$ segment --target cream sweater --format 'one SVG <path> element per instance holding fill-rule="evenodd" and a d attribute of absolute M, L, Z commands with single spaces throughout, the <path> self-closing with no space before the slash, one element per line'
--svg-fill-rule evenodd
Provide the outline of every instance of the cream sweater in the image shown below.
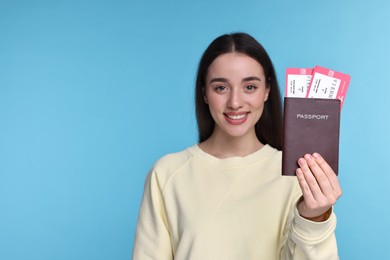
<path fill-rule="evenodd" d="M 295 205 L 301 193 L 297 180 L 293 177 L 281 176 L 281 152 L 267 145 L 254 153 L 244 157 L 235 157 L 224 159 L 219 159 L 208 154 L 195 145 L 181 152 L 163 157 L 155 164 L 148 175 L 140 210 L 133 252 L 133 260 L 147 260 L 151 259 L 166 260 L 170 259 L 181 260 L 247 260 L 300 259 L 327 260 L 338 259 L 337 245 L 334 233 L 337 219 L 333 213 L 327 221 L 319 223 L 310 221 L 300 217 Z"/>

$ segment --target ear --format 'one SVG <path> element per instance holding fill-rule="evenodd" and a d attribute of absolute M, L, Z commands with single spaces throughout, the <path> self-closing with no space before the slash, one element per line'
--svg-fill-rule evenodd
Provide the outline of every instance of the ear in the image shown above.
<path fill-rule="evenodd" d="M 206 94 L 205 88 L 203 86 L 202 90 L 204 101 L 207 105 L 208 104 L 208 100 Z"/>
<path fill-rule="evenodd" d="M 270 87 L 267 87 L 265 90 L 264 102 L 265 102 L 269 99 L 268 98 L 270 91 Z"/>
<path fill-rule="evenodd" d="M 268 77 L 267 81 L 266 82 L 265 98 L 264 101 L 265 102 L 268 100 L 269 94 L 271 90 L 271 77 Z"/>

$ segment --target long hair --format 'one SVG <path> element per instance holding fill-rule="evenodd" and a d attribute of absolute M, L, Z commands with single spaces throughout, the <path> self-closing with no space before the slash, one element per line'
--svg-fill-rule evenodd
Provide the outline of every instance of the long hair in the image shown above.
<path fill-rule="evenodd" d="M 256 60 L 263 68 L 266 80 L 266 85 L 270 90 L 268 98 L 264 105 L 264 109 L 261 117 L 255 126 L 256 135 L 260 142 L 264 144 L 268 144 L 273 147 L 280 150 L 282 149 L 282 111 L 281 98 L 278 84 L 274 67 L 270 58 L 263 46 L 247 33 L 232 33 L 223 35 L 215 39 L 208 47 L 205 51 L 200 60 L 196 79 L 195 94 L 196 117 L 198 126 L 199 142 L 203 142 L 210 137 L 215 127 L 215 123 L 210 113 L 208 105 L 204 101 L 204 89 L 206 85 L 206 79 L 209 67 L 216 58 L 223 54 L 235 52 L 244 54 Z"/>

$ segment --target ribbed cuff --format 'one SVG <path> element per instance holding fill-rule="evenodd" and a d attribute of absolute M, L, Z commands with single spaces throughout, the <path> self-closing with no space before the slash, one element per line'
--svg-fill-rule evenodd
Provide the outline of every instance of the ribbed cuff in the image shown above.
<path fill-rule="evenodd" d="M 334 232 L 336 225 L 336 217 L 332 209 L 332 212 L 327 220 L 323 222 L 316 222 L 308 220 L 299 215 L 297 204 L 294 208 L 294 217 L 292 230 L 294 234 L 298 239 L 303 240 L 309 242 L 315 243 L 319 242 L 328 237 Z"/>

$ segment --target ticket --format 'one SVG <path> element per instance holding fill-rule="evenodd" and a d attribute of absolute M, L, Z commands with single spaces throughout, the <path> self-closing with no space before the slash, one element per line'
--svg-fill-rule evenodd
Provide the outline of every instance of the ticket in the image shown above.
<path fill-rule="evenodd" d="M 334 71 L 320 66 L 316 66 L 313 71 L 313 74 L 310 85 L 308 89 L 307 96 L 309 98 L 317 98 L 336 99 L 340 99 L 341 103 L 341 107 L 342 107 L 347 91 L 349 84 L 350 80 L 350 76 L 346 74 L 339 72 Z"/>
<path fill-rule="evenodd" d="M 308 89 L 311 81 L 313 69 L 309 68 L 287 68 L 286 73 L 286 80 L 285 97 L 296 97 L 305 98 L 307 95 Z"/>

